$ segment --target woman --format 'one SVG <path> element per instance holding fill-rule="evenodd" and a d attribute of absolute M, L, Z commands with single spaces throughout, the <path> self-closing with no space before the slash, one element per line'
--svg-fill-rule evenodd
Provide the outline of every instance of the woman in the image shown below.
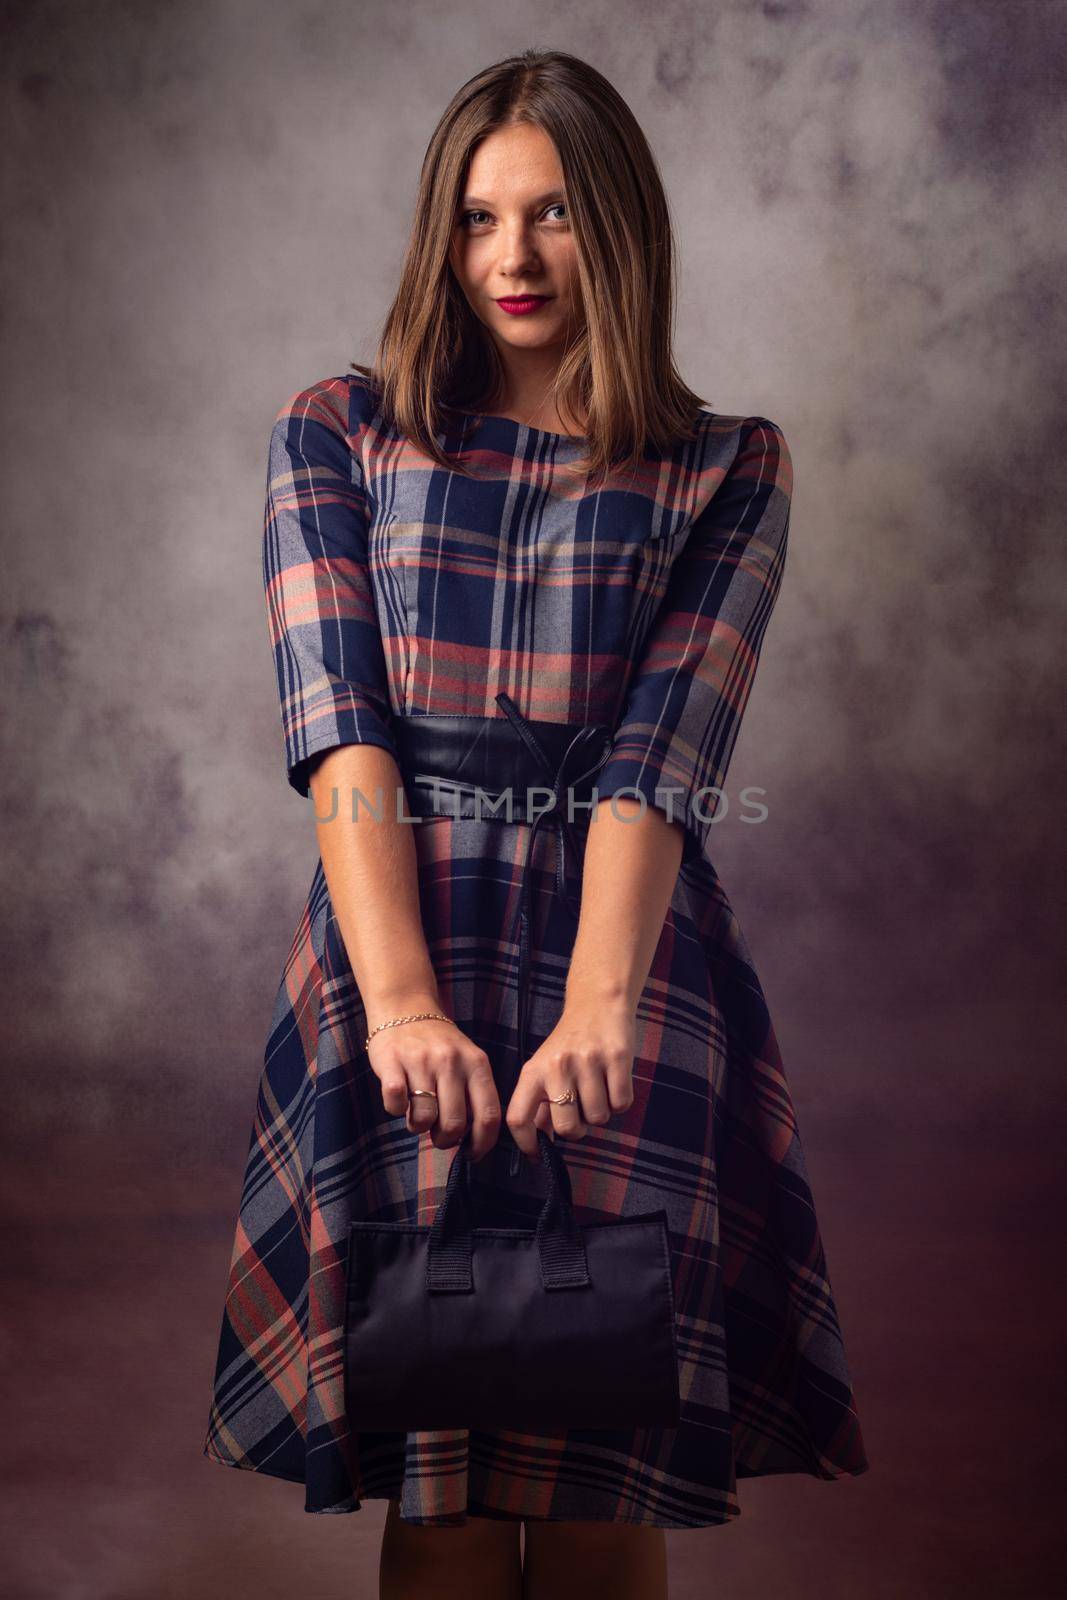
<path fill-rule="evenodd" d="M 390 1500 L 382 1549 L 382 1595 L 583 1595 L 594 1575 L 643 1600 L 666 1592 L 665 1529 L 717 1525 L 739 1514 L 736 1477 L 793 1471 L 830 1479 L 867 1467 L 794 1112 L 759 980 L 709 855 L 712 818 L 728 809 L 723 783 L 783 570 L 791 490 L 790 452 L 773 421 L 712 413 L 678 378 L 670 353 L 673 248 L 656 164 L 631 113 L 601 75 L 571 56 L 530 51 L 476 75 L 448 106 L 426 152 L 412 241 L 374 366 L 312 384 L 281 409 L 271 442 L 263 566 L 291 784 L 314 799 L 320 856 L 276 1001 L 242 1198 L 205 1452 L 215 1461 L 304 1482 L 308 1512 L 354 1512 L 367 1497 Z M 344 1408 L 345 1239 L 352 1219 L 433 1221 L 457 1144 L 468 1135 L 482 1218 L 533 1226 L 543 1200 L 536 1130 L 563 1140 L 579 1223 L 662 1208 L 668 1212 L 682 1405 L 678 1428 L 369 1434 Z M 605 728 L 594 803 L 565 830 L 425 804 L 406 740 L 451 718 L 469 719 L 472 750 L 521 723 L 543 734 Z M 568 843 L 583 859 L 563 863 L 580 915 L 555 878 Z M 529 949 L 518 936 L 523 887 L 529 896 Z M 418 821 L 391 802 L 406 781 Z"/>

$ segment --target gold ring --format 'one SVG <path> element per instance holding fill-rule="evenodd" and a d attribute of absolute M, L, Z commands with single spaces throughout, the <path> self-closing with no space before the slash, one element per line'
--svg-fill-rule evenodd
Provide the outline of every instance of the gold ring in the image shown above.
<path fill-rule="evenodd" d="M 408 1089 L 409 1097 L 422 1096 L 428 1096 L 437 1099 L 435 1092 L 421 1089 Z"/>
<path fill-rule="evenodd" d="M 572 1089 L 568 1089 L 561 1095 L 557 1097 L 545 1097 L 550 1104 L 563 1105 L 574 1103 L 577 1099 L 576 1092 Z"/>

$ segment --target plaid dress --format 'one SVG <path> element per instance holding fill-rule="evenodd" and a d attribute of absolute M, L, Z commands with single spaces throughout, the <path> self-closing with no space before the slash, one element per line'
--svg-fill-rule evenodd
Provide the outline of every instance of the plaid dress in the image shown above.
<path fill-rule="evenodd" d="M 345 1410 L 343 1363 L 347 1229 L 352 1218 L 432 1224 L 453 1156 L 387 1113 L 362 1043 L 368 1024 L 318 861 L 287 958 L 266 1043 L 225 1301 L 205 1453 L 213 1461 L 303 1483 L 308 1513 L 356 1512 L 365 1498 L 395 1497 L 407 1522 L 455 1525 L 468 1517 L 601 1520 L 685 1529 L 737 1517 L 739 1477 L 800 1471 L 827 1480 L 868 1468 L 795 1114 L 768 1009 L 746 942 L 711 861 L 711 826 L 730 758 L 783 572 L 793 472 L 783 432 L 768 419 L 700 413 L 696 438 L 590 489 L 567 465 L 581 457 L 582 441 L 489 415 L 440 436 L 448 451 L 464 450 L 478 481 L 442 469 L 383 421 L 369 380 L 349 373 L 303 389 L 280 410 L 270 443 L 262 566 L 290 784 L 307 797 L 309 767 L 329 747 L 365 741 L 393 751 L 391 713 L 500 715 L 494 696 L 503 688 L 529 719 L 609 725 L 618 731 L 596 789 L 668 804 L 684 829 L 683 859 L 638 1011 L 631 1108 L 564 1145 L 578 1223 L 665 1208 L 671 1247 L 681 1402 L 680 1425 L 619 1430 L 366 1432 Z M 496 1064 L 516 1049 L 517 898 L 525 823 L 492 816 L 423 818 L 414 825 L 424 929 L 444 1009 Z M 551 830 L 533 840 L 534 938 L 528 1021 L 531 1054 L 560 1016 L 574 921 L 554 892 Z M 533 1226 L 543 1199 L 541 1168 L 523 1159 L 514 1173 L 501 1146 L 471 1169 L 496 1222 Z"/>

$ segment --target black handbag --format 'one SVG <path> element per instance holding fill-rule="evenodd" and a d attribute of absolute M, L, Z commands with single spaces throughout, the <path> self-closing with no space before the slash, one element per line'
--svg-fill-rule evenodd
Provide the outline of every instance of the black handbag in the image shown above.
<path fill-rule="evenodd" d="M 671 1262 L 665 1209 L 580 1226 L 575 1222 L 569 1173 L 558 1144 L 541 1129 L 536 1130 L 548 1192 L 535 1228 L 477 1227 L 470 1178 L 469 1129 L 452 1160 L 444 1196 L 432 1225 L 351 1220 L 348 1243 L 344 1346 L 346 1411 L 352 1429 L 372 1432 L 464 1429 L 556 1432 L 570 1428 L 621 1429 L 645 1425 L 676 1426 L 680 1416 Z"/>

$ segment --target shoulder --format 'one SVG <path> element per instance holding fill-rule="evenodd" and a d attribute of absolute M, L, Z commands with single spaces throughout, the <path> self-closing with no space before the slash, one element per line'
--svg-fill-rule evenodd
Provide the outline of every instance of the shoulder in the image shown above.
<path fill-rule="evenodd" d="M 788 498 L 791 494 L 793 485 L 792 457 L 781 425 L 767 418 L 759 415 L 745 418 L 739 451 L 758 473 L 761 481 L 774 486 Z"/>
<path fill-rule="evenodd" d="M 290 394 L 276 412 L 273 424 L 275 432 L 288 431 L 293 425 L 323 428 L 346 441 L 354 442 L 375 417 L 380 404 L 380 392 L 370 379 L 360 373 L 351 372 L 340 375 L 323 378 Z"/>
<path fill-rule="evenodd" d="M 696 416 L 693 435 L 707 451 L 719 454 L 732 450 L 736 453 L 749 448 L 753 441 L 765 438 L 772 442 L 772 447 L 787 452 L 784 430 L 778 423 L 764 416 L 720 413 L 702 406 Z"/>
<path fill-rule="evenodd" d="M 732 415 L 704 412 L 702 420 L 705 435 L 694 495 L 693 516 L 698 523 L 706 519 L 711 528 L 728 525 L 735 531 L 756 533 L 769 545 L 784 544 L 792 500 L 793 482 L 791 457 L 782 427 L 763 415 Z"/>
<path fill-rule="evenodd" d="M 696 434 L 711 445 L 721 443 L 732 444 L 736 450 L 748 449 L 753 441 L 765 438 L 771 442 L 774 448 L 787 449 L 784 431 L 778 423 L 762 415 L 740 415 L 719 413 L 701 406 L 696 423 Z"/>
<path fill-rule="evenodd" d="M 759 483 L 776 487 L 788 497 L 792 493 L 793 478 L 792 459 L 783 428 L 774 420 L 758 414 L 742 415 L 717 414 L 705 412 L 708 436 L 712 443 L 709 460 L 714 460 L 734 477 L 751 478 Z"/>
<path fill-rule="evenodd" d="M 784 432 L 779 424 L 765 416 L 717 413 L 702 407 L 697 423 L 698 444 L 695 456 L 698 499 L 702 504 L 731 486 L 758 488 L 766 492 L 777 490 L 788 500 L 792 493 L 793 481 L 792 460 Z"/>

